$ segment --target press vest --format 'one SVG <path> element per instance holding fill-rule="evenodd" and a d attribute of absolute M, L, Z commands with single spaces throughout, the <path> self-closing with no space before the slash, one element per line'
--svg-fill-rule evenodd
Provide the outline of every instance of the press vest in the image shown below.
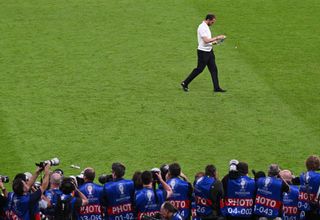
<path fill-rule="evenodd" d="M 86 183 L 82 185 L 79 189 L 87 198 L 89 203 L 85 206 L 81 206 L 80 210 L 78 212 L 78 220 L 87 219 L 93 219 L 97 220 L 102 219 L 102 212 L 100 203 L 103 187 L 97 184 L 90 182 L 92 183 Z"/>
<path fill-rule="evenodd" d="M 113 220 L 133 220 L 134 218 L 134 213 L 132 204 L 133 204 L 134 189 L 134 185 L 133 181 L 129 180 L 121 179 L 115 180 L 117 181 L 106 183 L 104 186 L 104 195 L 106 196 L 107 202 L 107 215 L 106 219 Z"/>
<path fill-rule="evenodd" d="M 188 219 L 190 217 L 191 205 L 191 199 L 189 194 L 190 192 L 190 187 L 189 183 L 179 178 L 172 178 L 167 181 L 167 183 L 171 188 L 173 192 L 172 196 L 168 199 L 179 211 L 179 213 L 184 219 Z"/>
<path fill-rule="evenodd" d="M 279 217 L 279 211 L 282 205 L 282 180 L 274 177 L 262 177 L 264 178 L 259 178 L 257 184 L 257 190 L 255 203 L 254 210 L 254 214 L 264 217 L 271 218 Z"/>
<path fill-rule="evenodd" d="M 255 181 L 252 179 L 246 176 L 242 176 L 237 179 L 229 179 L 228 181 L 227 190 L 227 194 L 223 202 L 222 207 L 222 213 L 227 216 L 240 217 L 251 217 L 253 213 L 254 198 L 255 188 Z"/>
<path fill-rule="evenodd" d="M 162 204 L 165 200 L 166 199 L 166 195 L 165 191 L 161 190 L 156 190 L 157 198 L 155 196 L 154 190 L 150 188 L 144 188 L 135 192 L 135 206 L 137 214 L 137 219 L 140 220 L 143 215 L 148 216 L 153 216 L 160 212 L 160 208 Z"/>
<path fill-rule="evenodd" d="M 290 191 L 287 193 L 283 193 L 283 205 L 282 209 L 283 215 L 283 220 L 297 220 L 299 219 L 298 200 L 299 194 L 299 190 L 297 186 L 290 185 Z"/>
<path fill-rule="evenodd" d="M 213 210 L 213 206 L 210 193 L 212 186 L 215 182 L 216 181 L 213 177 L 203 176 L 198 179 L 195 184 L 194 189 L 196 208 L 196 212 L 198 217 L 204 216 L 208 216 L 212 214 Z"/>

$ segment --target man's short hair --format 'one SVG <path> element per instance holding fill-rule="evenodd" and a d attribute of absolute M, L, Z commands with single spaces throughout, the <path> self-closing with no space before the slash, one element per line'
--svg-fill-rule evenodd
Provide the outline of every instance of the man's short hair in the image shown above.
<path fill-rule="evenodd" d="M 212 20 L 216 18 L 217 17 L 213 14 L 209 13 L 208 15 L 207 13 L 205 20 Z"/>
<path fill-rule="evenodd" d="M 19 195 L 17 196 L 22 196 L 24 193 L 24 186 L 23 181 L 25 181 L 21 178 L 15 178 L 12 185 L 12 188 L 15 194 Z"/>
<path fill-rule="evenodd" d="M 14 181 L 16 179 L 22 179 L 23 181 L 27 181 L 27 178 L 25 174 L 23 173 L 19 173 L 15 175 L 17 176 L 14 177 Z"/>
<path fill-rule="evenodd" d="M 319 170 L 320 166 L 320 161 L 319 157 L 315 155 L 312 155 L 308 157 L 306 161 L 306 167 L 308 171 L 314 171 Z"/>
<path fill-rule="evenodd" d="M 74 179 L 70 177 L 65 177 L 62 181 L 60 186 L 60 190 L 64 193 L 62 194 L 68 194 L 72 193 L 75 189 L 75 186 Z"/>
<path fill-rule="evenodd" d="M 118 162 L 114 163 L 112 165 L 112 170 L 117 178 L 120 178 L 124 176 L 125 172 L 125 166 L 122 164 Z"/>
<path fill-rule="evenodd" d="M 147 185 L 151 183 L 153 180 L 152 176 L 152 172 L 148 171 L 144 171 L 141 175 L 141 178 L 143 185 Z"/>
<path fill-rule="evenodd" d="M 161 207 L 162 208 L 171 213 L 175 213 L 178 212 L 178 209 L 168 201 L 167 201 L 163 203 Z"/>
<path fill-rule="evenodd" d="M 177 163 L 173 163 L 169 165 L 169 170 L 170 176 L 175 177 L 176 177 L 180 176 L 181 172 L 181 168 L 179 164 Z"/>
<path fill-rule="evenodd" d="M 242 175 L 247 175 L 248 173 L 248 164 L 244 162 L 239 162 L 237 166 L 237 169 L 241 176 Z"/>
<path fill-rule="evenodd" d="M 85 169 L 83 174 L 84 178 L 85 178 L 90 181 L 94 181 L 95 177 L 95 170 L 92 168 L 89 167 Z"/>
<path fill-rule="evenodd" d="M 271 164 L 269 167 L 268 172 L 268 176 L 273 177 L 273 176 L 277 176 L 279 174 L 280 170 L 279 166 L 276 164 Z"/>
<path fill-rule="evenodd" d="M 206 176 L 215 177 L 216 173 L 216 167 L 214 165 L 210 164 L 211 165 L 207 165 L 205 169 L 205 174 Z"/>

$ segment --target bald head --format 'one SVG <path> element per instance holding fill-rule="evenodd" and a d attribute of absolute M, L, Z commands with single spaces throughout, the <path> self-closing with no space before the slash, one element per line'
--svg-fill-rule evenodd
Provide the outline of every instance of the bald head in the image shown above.
<path fill-rule="evenodd" d="M 93 168 L 89 167 L 85 169 L 83 174 L 84 178 L 84 179 L 86 182 L 90 182 L 94 181 L 95 177 L 95 170 Z"/>
<path fill-rule="evenodd" d="M 50 182 L 51 186 L 55 187 L 59 187 L 62 180 L 62 175 L 58 173 L 52 173 L 51 177 L 50 178 Z"/>
<path fill-rule="evenodd" d="M 279 174 L 282 178 L 284 180 L 288 183 L 291 183 L 293 178 L 292 174 L 290 170 L 281 170 Z"/>

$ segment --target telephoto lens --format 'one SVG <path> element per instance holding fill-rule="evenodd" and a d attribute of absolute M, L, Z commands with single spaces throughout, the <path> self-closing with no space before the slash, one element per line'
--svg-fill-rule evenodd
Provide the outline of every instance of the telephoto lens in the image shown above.
<path fill-rule="evenodd" d="M 60 162 L 58 158 L 53 158 L 53 159 L 40 162 L 41 163 L 36 163 L 36 166 L 43 168 L 48 164 L 50 164 L 50 166 L 55 166 L 59 165 Z"/>

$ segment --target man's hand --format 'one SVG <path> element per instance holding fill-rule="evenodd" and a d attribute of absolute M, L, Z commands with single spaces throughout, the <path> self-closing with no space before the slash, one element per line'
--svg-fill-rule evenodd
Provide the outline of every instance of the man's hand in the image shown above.
<path fill-rule="evenodd" d="M 45 175 L 49 175 L 50 173 L 50 166 L 51 168 L 50 164 L 46 164 L 45 168 L 44 166 L 44 171 Z"/>
<path fill-rule="evenodd" d="M 220 35 L 216 37 L 219 39 L 217 40 L 221 40 L 226 38 L 226 36 L 224 35 Z"/>
<path fill-rule="evenodd" d="M 160 182 L 164 181 L 162 178 L 161 174 L 159 172 L 155 172 L 155 173 L 158 178 Z"/>

